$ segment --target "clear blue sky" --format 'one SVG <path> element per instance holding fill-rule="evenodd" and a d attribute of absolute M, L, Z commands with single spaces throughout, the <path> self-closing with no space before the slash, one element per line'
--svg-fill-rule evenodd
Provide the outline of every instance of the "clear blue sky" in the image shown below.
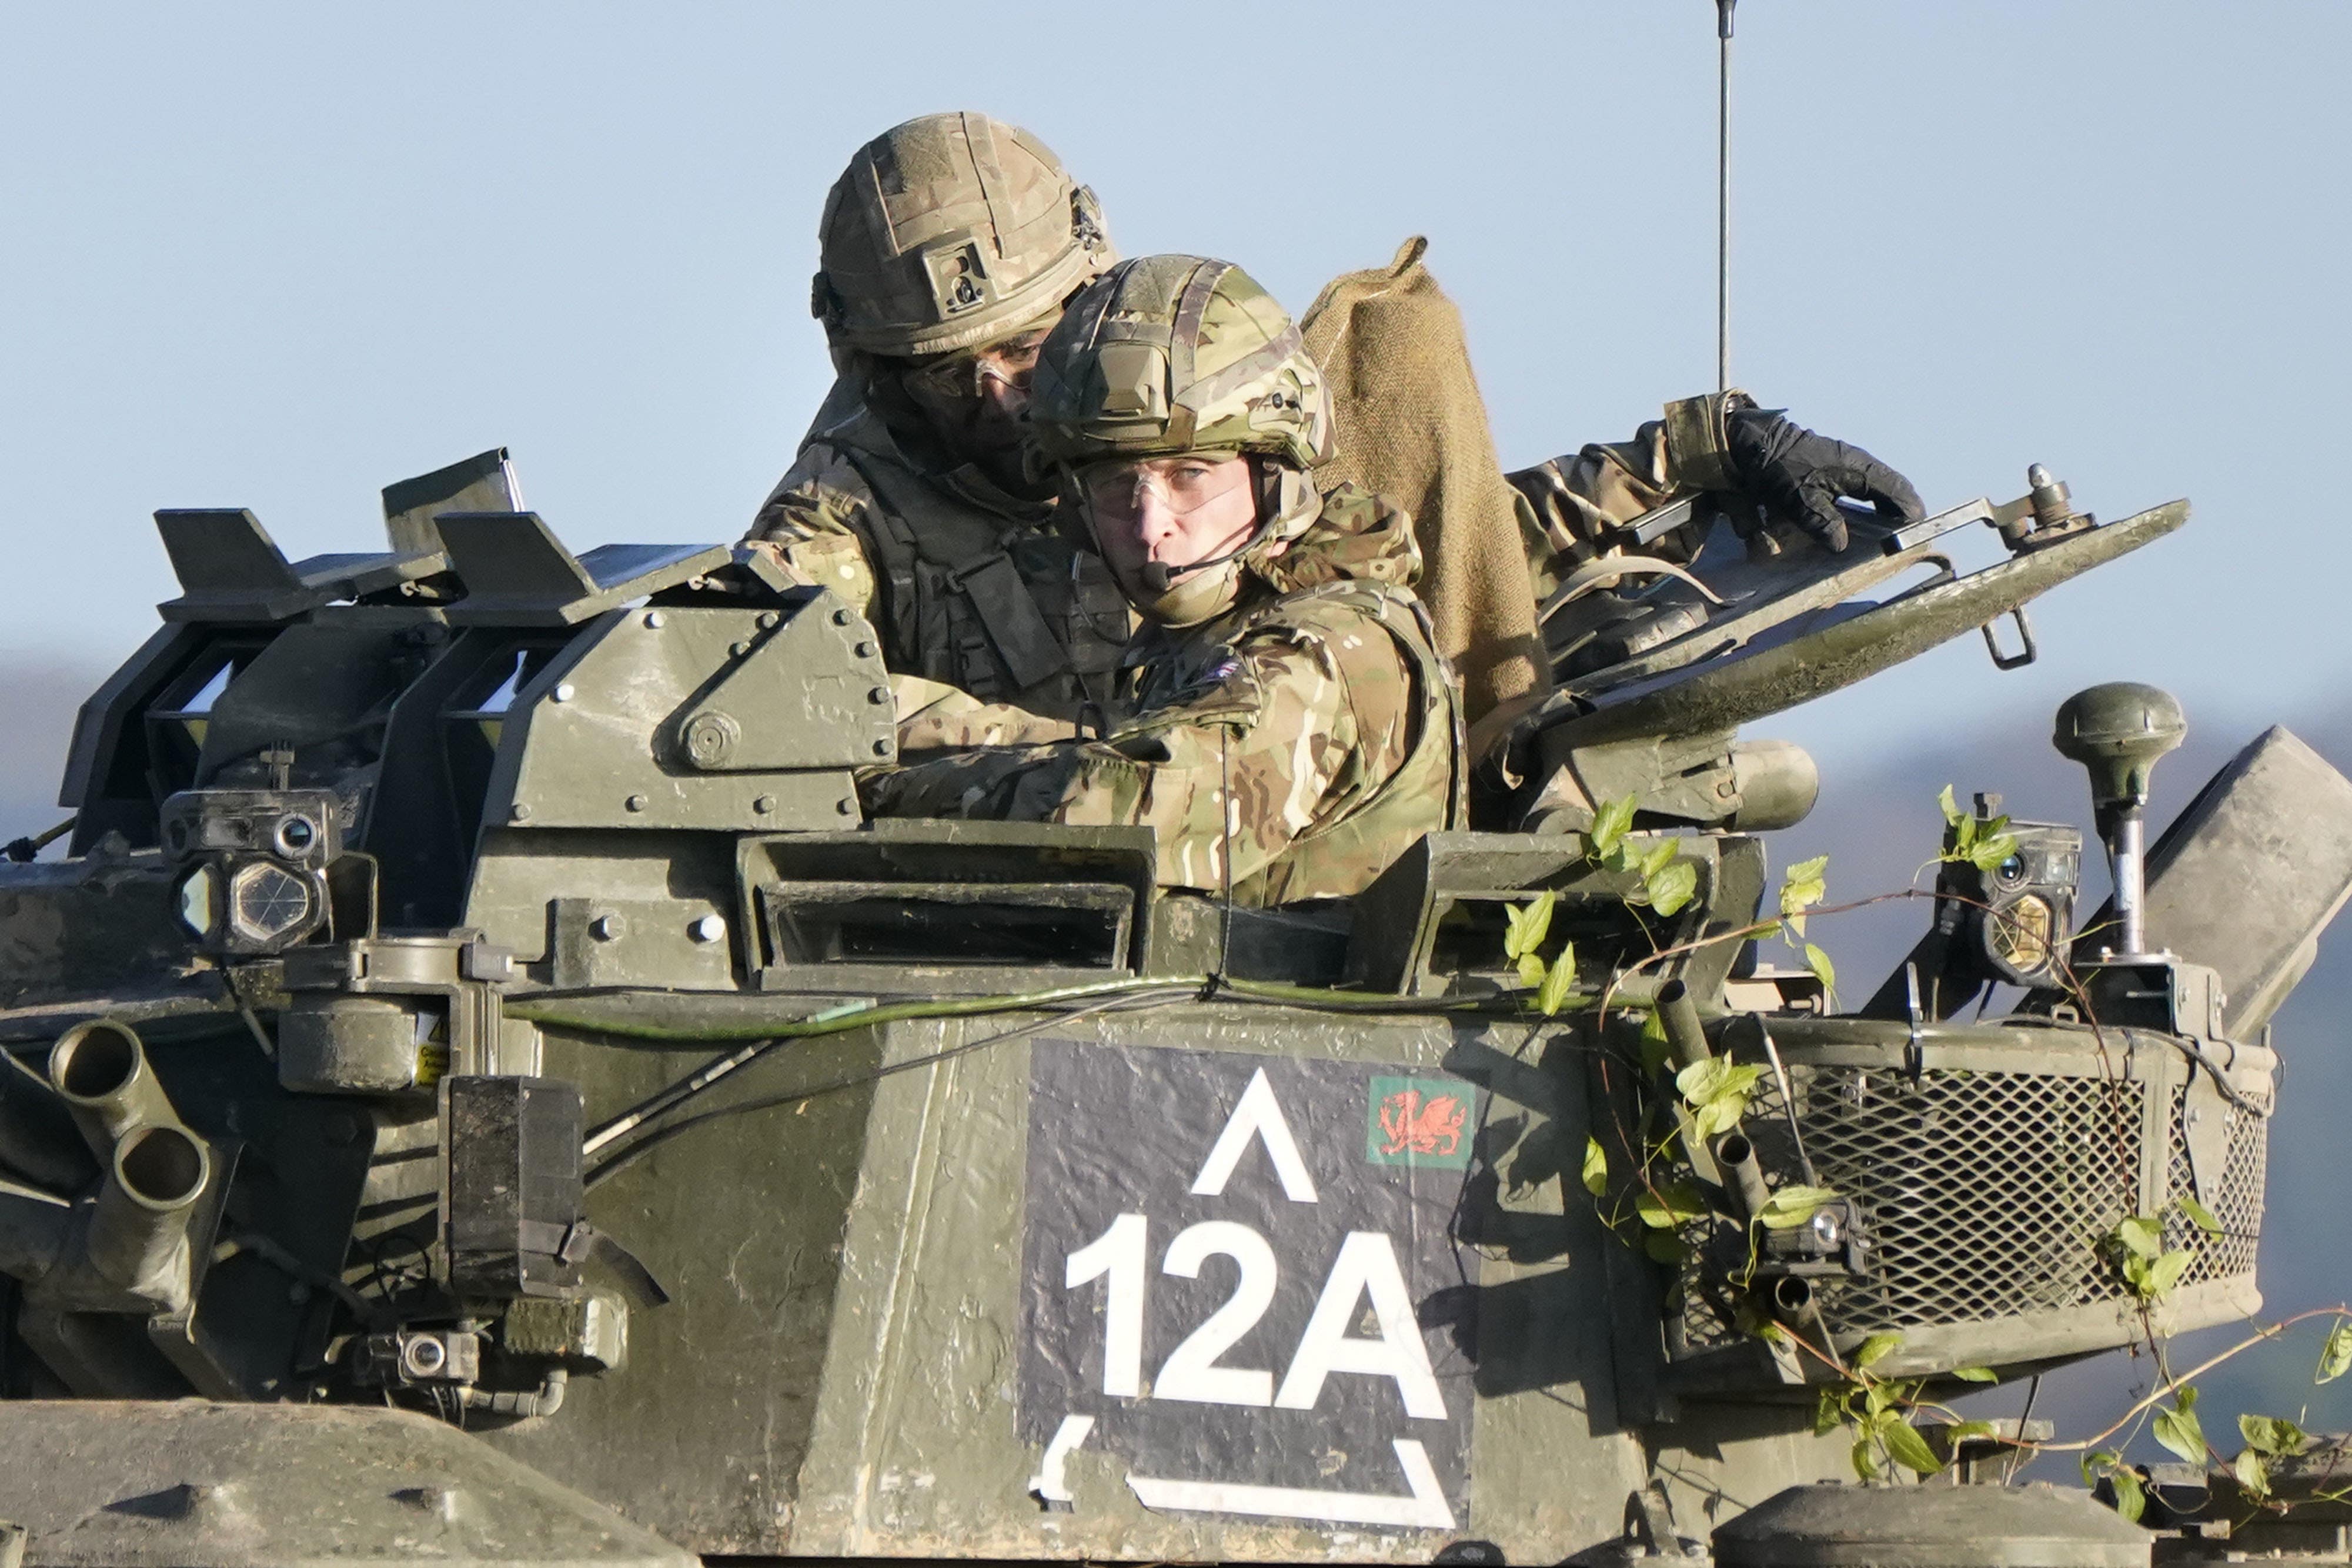
<path fill-rule="evenodd" d="M 0 34 L 0 533 L 14 581 L 0 656 L 116 660 L 141 638 L 173 584 L 147 516 L 158 506 L 247 504 L 293 554 L 369 546 L 380 485 L 499 443 L 514 449 L 530 500 L 572 543 L 732 536 L 783 465 L 828 372 L 805 299 L 821 194 L 856 143 L 913 112 L 976 106 L 1031 126 L 1098 189 L 1123 248 L 1201 250 L 1242 261 L 1297 308 L 1331 273 L 1377 262 L 1415 230 L 1465 310 L 1507 463 L 1615 435 L 1713 376 L 1713 44 L 1709 0 L 1625 0 L 1612 5 L 1284 6 L 1170 20 L 1093 5 L 990 12 L 944 5 L 11 7 Z M 1969 643 L 1781 725 L 1830 762 L 1927 724 L 2012 715 L 2035 746 L 2053 702 L 2086 680 L 2126 674 L 2175 685 L 2200 713 L 2289 714 L 2332 700 L 2346 664 L 2337 631 L 2352 554 L 2336 504 L 2344 367 L 2347 8 L 2321 5 L 1900 5 L 1747 0 L 1736 52 L 1735 375 L 1764 397 L 1904 466 L 1934 505 L 2018 493 L 2028 460 L 2048 461 L 2103 516 L 2189 495 L 2191 529 L 2046 601 L 2041 667 L 1998 676 Z"/>
<path fill-rule="evenodd" d="M 1144 8 L 931 5 L 33 5 L 0 10 L 0 747 L 52 752 L 63 738 L 6 674 L 60 662 L 103 671 L 138 644 L 173 585 L 148 517 L 159 506 L 249 505 L 293 555 L 373 546 L 381 486 L 500 443 L 513 448 L 530 500 L 571 542 L 733 538 L 780 471 L 830 374 L 806 302 L 822 193 L 857 143 L 913 113 L 977 107 L 1029 126 L 1098 190 L 1122 249 L 1203 251 L 1243 262 L 1296 309 L 1334 272 L 1380 262 L 1414 231 L 1463 308 L 1507 464 L 1616 436 L 1714 377 L 1714 46 L 1710 0 Z M 2099 678 L 2161 682 L 2217 729 L 2342 712 L 2352 546 L 2343 517 L 2350 7 L 2330 4 L 1924 4 L 1745 0 L 1736 53 L 1735 376 L 1762 397 L 1906 468 L 1933 506 L 2018 494 L 2028 461 L 2046 461 L 2105 517 L 2187 495 L 2190 528 L 2049 598 L 2037 613 L 2042 663 L 2001 675 L 1967 642 L 1773 725 L 1851 778 L 1891 744 L 1996 732 L 2038 752 L 2058 698 Z M 1963 787 L 1998 787 L 2002 759 L 1990 756 Z"/>

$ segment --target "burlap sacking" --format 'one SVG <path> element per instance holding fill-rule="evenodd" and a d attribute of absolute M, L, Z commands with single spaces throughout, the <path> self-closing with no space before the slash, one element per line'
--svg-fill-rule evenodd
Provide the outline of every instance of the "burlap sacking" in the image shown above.
<path fill-rule="evenodd" d="M 1473 373 L 1460 313 L 1423 263 L 1428 242 L 1417 235 L 1404 243 L 1389 267 L 1345 274 L 1326 286 L 1300 322 L 1304 341 L 1328 379 L 1336 409 L 1335 451 L 1315 475 L 1320 488 L 1346 480 L 1380 494 L 1411 513 L 1425 565 L 1419 593 L 1430 610 L 1440 644 L 1461 675 L 1465 719 L 1473 726 L 1501 705 L 1520 706 L 1549 686 L 1514 492 L 1500 469 L 1486 410 Z"/>

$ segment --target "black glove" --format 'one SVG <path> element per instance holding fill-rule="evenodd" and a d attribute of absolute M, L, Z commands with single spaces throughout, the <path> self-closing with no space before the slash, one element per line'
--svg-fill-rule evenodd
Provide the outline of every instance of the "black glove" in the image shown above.
<path fill-rule="evenodd" d="M 1731 468 L 1749 497 L 1778 519 L 1793 523 L 1833 552 L 1846 549 L 1848 530 L 1834 501 L 1843 497 L 1872 501 L 1880 516 L 1895 521 L 1916 521 L 1925 515 L 1921 499 L 1908 480 L 1860 448 L 1818 434 L 1790 421 L 1782 411 L 1748 408 L 1730 410 L 1726 417 L 1727 448 Z"/>

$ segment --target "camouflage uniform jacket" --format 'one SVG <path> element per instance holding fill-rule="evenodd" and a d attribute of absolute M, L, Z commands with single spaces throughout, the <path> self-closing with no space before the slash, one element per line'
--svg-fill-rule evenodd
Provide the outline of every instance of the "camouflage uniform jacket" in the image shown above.
<path fill-rule="evenodd" d="M 1013 497 L 971 466 L 932 467 L 910 459 L 877 414 L 852 402 L 845 417 L 813 434 L 759 512 L 750 537 L 772 540 L 806 580 L 832 589 L 861 611 L 880 632 L 886 665 L 893 672 L 946 683 L 985 701 L 1007 701 L 1063 717 L 1109 694 L 1131 622 L 1127 604 L 1099 558 L 1066 541 L 1053 528 L 1054 504 Z"/>
<path fill-rule="evenodd" d="M 1255 569 L 1236 608 L 1198 628 L 1147 630 L 1129 651 L 1129 715 L 1104 739 L 963 751 L 869 779 L 867 802 L 876 813 L 1154 826 L 1161 884 L 1219 894 L 1229 882 L 1236 903 L 1264 906 L 1360 892 L 1422 834 L 1459 823 L 1462 745 L 1455 684 L 1411 586 L 1421 566 L 1408 516 L 1376 497 L 1344 486 L 1324 497 L 1318 520 L 1281 556 Z"/>
<path fill-rule="evenodd" d="M 1694 432 L 1707 416 L 1703 397 L 1670 403 L 1665 419 L 1646 422 L 1629 441 L 1595 444 L 1506 476 L 1525 504 L 1519 516 L 1537 598 L 1540 604 L 1575 568 L 1620 547 L 1619 528 L 1645 512 L 1695 491 L 1725 494 L 1732 486 L 1717 442 Z M 1713 518 L 1703 507 L 1700 518 L 1642 549 L 1639 553 L 1681 564 L 1694 557 Z"/>

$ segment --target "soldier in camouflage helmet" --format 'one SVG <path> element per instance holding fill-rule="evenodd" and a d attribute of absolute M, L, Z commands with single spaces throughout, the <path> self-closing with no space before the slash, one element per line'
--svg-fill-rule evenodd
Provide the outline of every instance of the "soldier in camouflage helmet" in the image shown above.
<path fill-rule="evenodd" d="M 1422 564 L 1408 516 L 1350 486 L 1318 495 L 1306 470 L 1328 450 L 1332 416 L 1323 380 L 1285 311 L 1237 267 L 1195 256 L 1161 255 L 1119 264 L 1076 298 L 1043 349 L 1030 415 L 1036 438 L 1122 589 L 1148 624 L 1127 653 L 1124 717 L 1100 739 L 961 750 L 870 778 L 866 803 L 874 812 L 1154 826 L 1162 883 L 1268 905 L 1356 894 L 1421 835 L 1458 821 L 1463 759 L 1454 681 L 1411 588 Z"/>
<path fill-rule="evenodd" d="M 1025 131 L 978 113 L 947 113 L 910 120 L 859 149 L 829 194 L 820 225 L 821 268 L 814 278 L 813 309 L 824 322 L 840 379 L 793 465 L 760 509 L 750 538 L 770 543 L 804 579 L 842 593 L 877 626 L 889 669 L 1046 712 L 1067 713 L 1108 694 L 1130 625 L 1126 605 L 1099 560 L 1055 530 L 1055 490 L 1024 465 L 1022 417 L 1036 353 L 1068 298 L 1114 259 L 1090 190 L 1076 185 L 1052 152 Z"/>

